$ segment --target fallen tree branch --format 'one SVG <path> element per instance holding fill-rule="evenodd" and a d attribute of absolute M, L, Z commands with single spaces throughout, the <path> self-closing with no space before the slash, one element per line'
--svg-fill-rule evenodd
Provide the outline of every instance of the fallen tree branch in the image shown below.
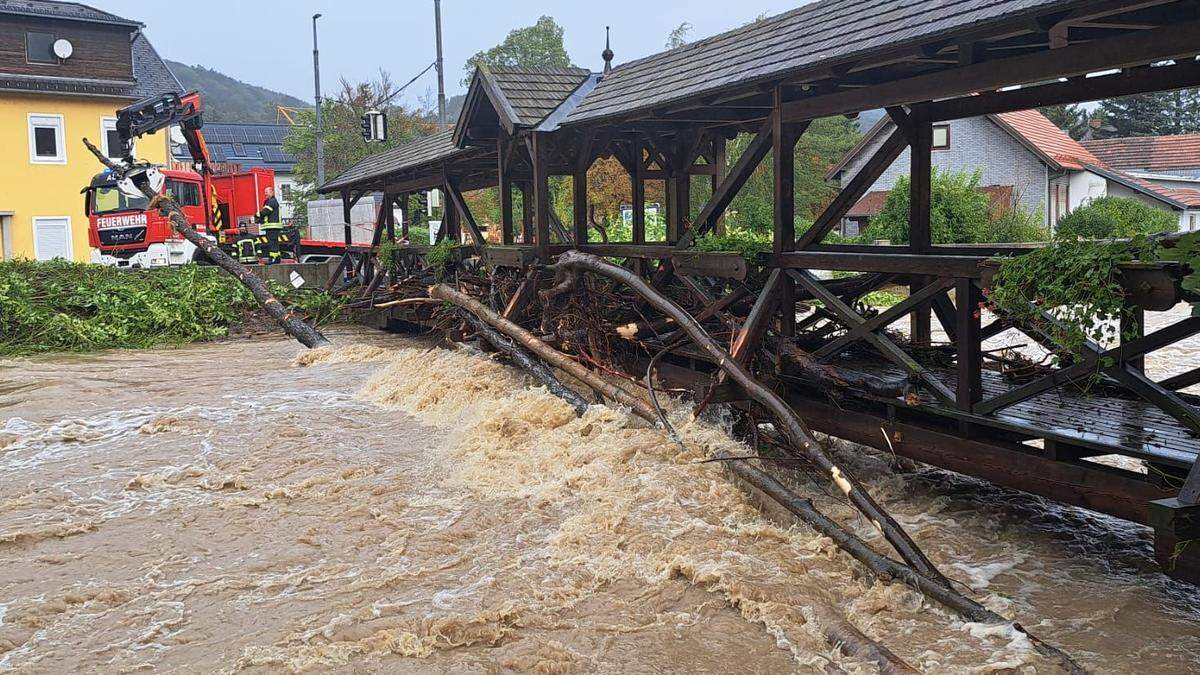
<path fill-rule="evenodd" d="M 879 668 L 879 672 L 885 675 L 913 675 L 920 672 L 901 659 L 885 646 L 866 636 L 843 615 L 827 607 L 811 606 L 805 609 L 815 617 L 825 640 L 845 655 L 873 662 Z"/>
<path fill-rule="evenodd" d="M 554 349 L 531 333 L 515 323 L 506 319 L 473 298 L 444 284 L 440 284 L 429 288 L 429 296 L 452 303 L 470 312 L 499 331 L 512 338 L 547 363 L 569 374 L 609 399 L 629 408 L 633 413 L 652 424 L 657 424 L 657 416 L 653 409 L 642 399 L 600 377 L 568 356 Z"/>
<path fill-rule="evenodd" d="M 791 375 L 814 382 L 822 387 L 852 389 L 883 398 L 899 398 L 909 400 L 916 395 L 912 384 L 907 378 L 886 378 L 859 371 L 817 362 L 808 353 L 792 343 L 788 343 L 781 350 L 782 370 L 785 375 Z"/>
<path fill-rule="evenodd" d="M 940 582 L 920 573 L 909 566 L 877 553 L 864 541 L 817 510 L 810 500 L 798 496 L 772 476 L 743 460 L 748 459 L 723 452 L 713 458 L 722 461 L 738 478 L 773 500 L 821 534 L 833 540 L 835 544 L 882 578 L 898 580 L 970 621 L 991 624 L 1010 624 L 1016 630 L 1026 635 L 1039 653 L 1054 660 L 1069 673 L 1087 672 L 1065 653 L 1030 634 L 1020 625 L 1001 616 Z"/>
<path fill-rule="evenodd" d="M 583 397 L 556 378 L 550 368 L 516 344 L 509 338 L 497 332 L 468 310 L 460 308 L 457 312 L 479 335 L 499 351 L 511 357 L 516 363 L 529 372 L 554 395 L 562 399 L 574 408 L 577 415 L 583 415 L 591 405 Z"/>
<path fill-rule="evenodd" d="M 561 288 L 584 270 L 604 276 L 628 286 L 659 312 L 672 318 L 687 334 L 696 346 L 707 354 L 751 398 L 770 411 L 778 421 L 785 436 L 794 448 L 806 456 L 838 486 L 856 508 L 874 524 L 906 562 L 917 570 L 948 587 L 949 583 L 895 520 L 877 504 L 854 478 L 831 460 L 799 417 L 776 393 L 763 385 L 740 363 L 721 347 L 694 318 L 672 301 L 650 287 L 642 278 L 623 268 L 612 265 L 593 255 L 571 250 L 561 255 L 554 267 Z"/>
<path fill-rule="evenodd" d="M 380 309 L 408 305 L 428 304 L 438 302 L 430 298 L 425 298 L 418 297 L 414 298 L 404 298 L 371 305 L 369 309 Z"/>
<path fill-rule="evenodd" d="M 149 208 L 156 208 L 165 212 L 174 230 L 203 251 L 214 264 L 237 279 L 249 289 L 258 302 L 285 332 L 310 349 L 332 344 L 323 334 L 282 304 L 271 292 L 266 282 L 224 252 L 211 240 L 200 234 L 189 224 L 176 202 L 168 196 L 154 193 L 146 184 L 138 187 L 150 201 Z M 127 170 L 106 157 L 85 138 L 83 142 L 88 149 L 102 164 L 111 169 L 119 176 L 124 176 Z"/>

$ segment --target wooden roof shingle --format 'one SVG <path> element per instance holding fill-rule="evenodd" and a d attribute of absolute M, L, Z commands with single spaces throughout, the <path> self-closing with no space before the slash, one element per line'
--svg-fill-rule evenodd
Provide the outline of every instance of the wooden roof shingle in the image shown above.
<path fill-rule="evenodd" d="M 822 0 L 724 33 L 615 67 L 565 120 L 565 126 L 633 113 L 716 92 L 732 85 L 745 85 L 868 56 L 872 54 L 958 35 L 986 24 L 1080 4 L 1071 0 Z"/>
<path fill-rule="evenodd" d="M 342 174 L 319 187 L 320 192 L 334 191 L 351 186 L 361 181 L 380 177 L 426 164 L 448 160 L 466 154 L 470 150 L 458 148 L 452 141 L 453 130 L 446 130 L 416 140 L 384 152 L 364 158 Z"/>
<path fill-rule="evenodd" d="M 528 67 L 488 66 L 480 70 L 486 77 L 490 77 L 496 88 L 505 98 L 514 117 L 512 121 L 515 125 L 531 127 L 536 126 L 568 98 L 592 73 L 587 69 L 571 67 Z"/>

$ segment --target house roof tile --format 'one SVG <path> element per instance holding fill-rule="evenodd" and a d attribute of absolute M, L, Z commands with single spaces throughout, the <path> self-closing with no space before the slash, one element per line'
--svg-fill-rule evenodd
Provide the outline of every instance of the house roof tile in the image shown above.
<path fill-rule="evenodd" d="M 1126 171 L 1169 172 L 1183 169 L 1190 170 L 1200 170 L 1200 134 L 1134 137 L 1088 140 L 1081 143 L 1107 166 Z"/>
<path fill-rule="evenodd" d="M 1157 199 L 1177 209 L 1200 208 L 1200 190 L 1171 188 L 1133 176 L 1112 168 L 1096 164 L 1089 164 L 1085 168 L 1090 171 L 1150 197 Z"/>
<path fill-rule="evenodd" d="M 79 3 L 50 0 L 0 0 L 0 14 L 11 14 L 68 20 L 113 24 L 140 27 L 142 24 L 90 6 Z"/>
<path fill-rule="evenodd" d="M 1030 145 L 1040 154 L 1049 159 L 1060 168 L 1079 170 L 1088 164 L 1102 164 L 1099 159 L 1038 111 L 1033 109 L 1013 112 L 1003 113 L 993 116 L 1014 131 L 1023 140 Z"/>

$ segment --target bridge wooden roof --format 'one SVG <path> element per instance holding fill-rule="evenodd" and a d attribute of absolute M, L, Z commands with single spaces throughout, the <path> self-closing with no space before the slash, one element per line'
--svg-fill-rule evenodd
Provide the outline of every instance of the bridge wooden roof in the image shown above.
<path fill-rule="evenodd" d="M 774 109 L 786 123 L 886 106 L 917 105 L 929 119 L 950 119 L 989 112 L 996 90 L 1196 55 L 1200 9 L 1183 0 L 823 0 L 680 48 L 623 64 L 600 78 L 582 69 L 533 70 L 500 67 L 477 72 L 455 132 L 366 160 L 322 188 L 337 189 L 377 179 L 380 175 L 461 158 L 456 147 L 495 152 L 495 134 L 520 128 L 546 131 L 572 139 L 591 138 L 589 128 L 610 127 L 598 136 L 612 140 L 638 134 L 691 134 L 716 130 L 725 135 L 758 129 Z M 1043 88 L 1029 88 L 1030 107 L 1045 104 Z M 1161 87 L 1182 86 L 1175 72 L 1196 73 L 1182 67 L 1164 78 Z M 1078 80 L 1061 91 L 1081 91 L 1096 80 Z M 549 118 L 555 122 L 543 130 L 535 125 Z"/>
<path fill-rule="evenodd" d="M 476 144 L 494 142 L 497 129 L 501 125 L 510 136 L 518 129 L 536 127 L 568 100 L 593 74 L 586 69 L 571 67 L 521 67 L 480 65 L 474 72 L 460 116 L 455 126 L 454 142 L 461 147 Z"/>
<path fill-rule="evenodd" d="M 1053 9 L 1067 9 L 1087 3 L 1068 0 L 822 0 L 688 45 L 617 66 L 565 120 L 568 125 L 642 111 L 719 91 L 733 85 L 750 85 L 786 74 L 805 75 L 820 79 L 836 71 L 831 67 L 912 48 L 1019 21 Z"/>
<path fill-rule="evenodd" d="M 320 187 L 320 192 L 334 191 L 368 182 L 376 181 L 392 174 L 400 174 L 406 171 L 438 166 L 443 162 L 458 159 L 468 154 L 471 151 L 457 147 L 452 141 L 453 130 L 445 130 L 416 140 L 384 152 L 364 158 L 341 175 Z"/>

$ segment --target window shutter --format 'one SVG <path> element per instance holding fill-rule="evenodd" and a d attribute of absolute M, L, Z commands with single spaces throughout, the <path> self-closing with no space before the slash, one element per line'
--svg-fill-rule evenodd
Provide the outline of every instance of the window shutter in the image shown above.
<path fill-rule="evenodd" d="M 47 218 L 34 220 L 37 251 L 37 259 L 42 260 L 51 260 L 57 258 L 72 260 L 69 236 L 69 221 L 64 218 Z"/>

